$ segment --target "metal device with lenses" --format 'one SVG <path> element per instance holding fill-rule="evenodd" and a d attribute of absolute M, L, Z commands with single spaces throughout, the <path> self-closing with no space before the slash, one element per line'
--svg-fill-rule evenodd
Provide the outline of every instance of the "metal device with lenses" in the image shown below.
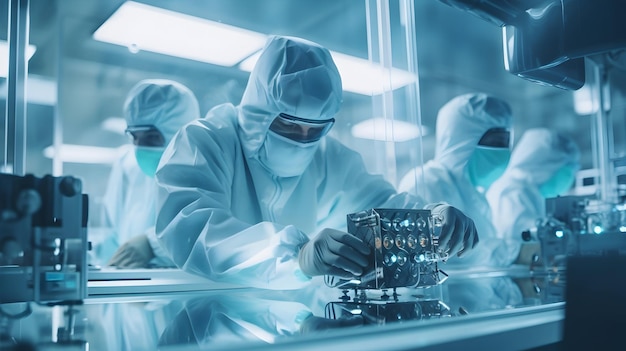
<path fill-rule="evenodd" d="M 328 133 L 334 124 L 335 120 L 334 119 L 326 120 L 313 120 L 291 116 L 283 113 L 281 113 L 270 125 L 269 130 L 279 135 L 301 143 L 307 143 L 314 142 L 319 140 Z"/>
<path fill-rule="evenodd" d="M 450 309 L 447 305 L 438 300 L 418 300 L 414 301 L 377 301 L 331 302 L 327 304 L 325 310 L 326 318 L 333 319 L 352 318 L 350 317 L 361 316 L 365 325 L 383 325 L 389 323 L 418 320 L 422 320 L 442 318 L 451 316 Z"/>
<path fill-rule="evenodd" d="M 546 199 L 546 217 L 538 219 L 536 227 L 528 229 L 522 233 L 522 239 L 526 241 L 538 241 L 541 246 L 541 258 L 544 267 L 552 270 L 565 267 L 568 256 L 578 256 L 626 255 L 626 205 L 606 204 L 586 196 L 558 196 L 560 197 Z"/>
<path fill-rule="evenodd" d="M 349 289 L 383 289 L 401 287 L 427 287 L 439 284 L 447 278 L 446 274 L 438 268 L 438 262 L 447 259 L 447 255 L 439 249 L 438 240 L 441 224 L 432 216 L 429 210 L 393 209 L 372 209 L 347 215 L 347 227 L 349 233 L 358 237 L 371 247 L 370 262 L 363 275 L 352 279 L 345 279 L 329 276 L 325 278 L 327 286 Z"/>

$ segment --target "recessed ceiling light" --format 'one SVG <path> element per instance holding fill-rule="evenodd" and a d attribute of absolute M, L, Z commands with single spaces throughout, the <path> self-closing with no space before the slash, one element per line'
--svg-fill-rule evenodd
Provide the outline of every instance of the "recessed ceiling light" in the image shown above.
<path fill-rule="evenodd" d="M 377 95 L 403 87 L 417 81 L 417 76 L 409 72 L 395 68 L 386 68 L 365 59 L 331 51 L 332 56 L 339 71 L 342 78 L 344 90 L 365 95 Z"/>
<path fill-rule="evenodd" d="M 101 128 L 104 130 L 112 132 L 118 134 L 125 135 L 125 131 L 127 127 L 127 124 L 125 119 L 121 117 L 107 117 L 101 124 Z"/>
<path fill-rule="evenodd" d="M 62 144 L 55 152 L 55 148 L 51 146 L 46 147 L 43 151 L 44 156 L 51 159 L 57 157 L 60 161 L 70 163 L 95 164 L 109 164 L 114 162 L 120 155 L 120 148 L 110 148 L 82 145 L 66 144 Z"/>
<path fill-rule="evenodd" d="M 381 141 L 388 141 L 401 142 L 411 140 L 420 137 L 420 129 L 417 125 L 404 121 L 387 119 L 379 117 L 360 122 L 354 125 L 351 129 L 351 134 L 355 137 L 365 139 Z M 421 131 L 421 136 L 427 135 L 427 131 L 426 127 L 422 126 Z"/>

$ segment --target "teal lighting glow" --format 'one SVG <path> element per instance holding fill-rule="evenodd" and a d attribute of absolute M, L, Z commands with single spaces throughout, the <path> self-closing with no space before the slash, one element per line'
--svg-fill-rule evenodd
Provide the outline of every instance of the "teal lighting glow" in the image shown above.
<path fill-rule="evenodd" d="M 66 144 L 61 144 L 59 147 L 49 146 L 43 150 L 43 154 L 46 158 L 53 159 L 58 158 L 61 162 L 68 163 L 95 164 L 110 164 L 120 157 L 122 150 L 121 148 L 110 148 L 84 145 Z"/>
<path fill-rule="evenodd" d="M 418 138 L 429 133 L 426 127 L 422 126 L 421 130 L 417 125 L 405 121 L 388 119 L 378 117 L 365 120 L 352 126 L 351 131 L 352 136 L 359 138 L 372 140 L 402 142 Z"/>

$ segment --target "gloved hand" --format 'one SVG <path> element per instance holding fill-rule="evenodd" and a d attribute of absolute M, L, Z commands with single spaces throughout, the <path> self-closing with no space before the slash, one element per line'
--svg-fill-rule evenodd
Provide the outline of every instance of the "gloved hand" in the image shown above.
<path fill-rule="evenodd" d="M 110 266 L 116 266 L 119 268 L 141 268 L 146 267 L 151 259 L 155 257 L 146 235 L 139 235 L 132 238 L 122 245 L 114 254 L 107 264 Z"/>
<path fill-rule="evenodd" d="M 476 228 L 473 220 L 465 215 L 458 209 L 447 204 L 437 204 L 431 210 L 432 217 L 440 217 L 442 226 L 439 238 L 439 247 L 445 252 L 452 254 L 456 254 L 460 257 L 469 250 L 473 248 L 478 244 L 479 240 Z"/>
<path fill-rule="evenodd" d="M 301 248 L 299 255 L 299 264 L 303 273 L 309 276 L 324 275 L 331 275 L 345 278 L 349 278 L 363 274 L 363 270 L 369 263 L 368 256 L 370 252 L 369 246 L 357 237 L 345 232 L 328 228 L 326 228 L 321 231 L 310 241 Z"/>

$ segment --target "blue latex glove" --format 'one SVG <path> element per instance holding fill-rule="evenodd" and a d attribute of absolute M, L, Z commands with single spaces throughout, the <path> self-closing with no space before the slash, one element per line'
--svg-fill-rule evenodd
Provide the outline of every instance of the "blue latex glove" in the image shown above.
<path fill-rule="evenodd" d="M 155 257 L 154 253 L 150 245 L 146 235 L 139 235 L 132 238 L 122 245 L 114 254 L 108 263 L 109 266 L 115 266 L 119 268 L 140 268 L 147 267 L 151 259 Z"/>
<path fill-rule="evenodd" d="M 301 248 L 299 255 L 299 264 L 303 273 L 309 276 L 324 275 L 331 275 L 345 278 L 349 278 L 363 274 L 363 270 L 369 264 L 368 257 L 370 250 L 368 245 L 358 238 L 348 233 L 342 231 L 326 228 L 321 231 L 310 241 Z"/>
<path fill-rule="evenodd" d="M 431 210 L 431 216 L 440 218 L 442 226 L 439 238 L 439 246 L 445 253 L 456 254 L 460 257 L 469 250 L 473 249 L 479 242 L 477 231 L 473 220 L 465 215 L 458 209 L 447 204 L 436 204 Z"/>

